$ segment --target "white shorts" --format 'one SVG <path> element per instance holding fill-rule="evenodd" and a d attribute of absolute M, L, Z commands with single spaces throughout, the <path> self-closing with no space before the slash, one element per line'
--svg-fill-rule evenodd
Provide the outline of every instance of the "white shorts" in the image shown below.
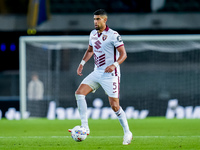
<path fill-rule="evenodd" d="M 118 76 L 114 76 L 114 74 L 112 73 L 106 73 L 99 71 L 94 71 L 88 75 L 81 83 L 82 84 L 86 84 L 90 86 L 93 90 L 93 93 L 101 86 L 104 90 L 106 94 L 110 97 L 117 98 L 119 98 L 120 88 L 120 77 Z"/>

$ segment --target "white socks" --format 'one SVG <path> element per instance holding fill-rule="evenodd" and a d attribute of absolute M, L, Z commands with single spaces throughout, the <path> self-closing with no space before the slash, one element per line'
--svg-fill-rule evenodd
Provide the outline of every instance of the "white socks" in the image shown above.
<path fill-rule="evenodd" d="M 85 99 L 85 95 L 75 94 L 76 100 L 77 100 L 77 104 L 81 120 L 81 125 L 86 128 L 88 128 L 88 124 L 87 111 L 87 104 Z"/>
<path fill-rule="evenodd" d="M 124 133 L 125 134 L 130 132 L 127 120 L 126 115 L 122 108 L 120 106 L 120 109 L 116 112 L 115 113 L 117 116 L 122 127 L 123 127 Z"/>
<path fill-rule="evenodd" d="M 88 126 L 87 109 L 87 104 L 85 99 L 85 95 L 75 94 L 76 100 L 77 100 L 77 104 L 81 120 L 81 125 L 86 128 L 90 128 Z M 124 133 L 125 134 L 130 132 L 127 120 L 126 115 L 122 108 L 120 106 L 120 109 L 116 112 L 115 113 L 117 116 L 122 127 L 123 127 Z"/>

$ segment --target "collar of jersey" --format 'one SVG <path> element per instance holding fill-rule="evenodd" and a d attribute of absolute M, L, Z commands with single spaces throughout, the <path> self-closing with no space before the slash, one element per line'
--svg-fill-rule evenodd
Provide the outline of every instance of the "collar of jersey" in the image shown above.
<path fill-rule="evenodd" d="M 104 31 L 108 31 L 109 29 L 109 28 L 106 24 L 106 27 Z"/>
<path fill-rule="evenodd" d="M 108 31 L 109 29 L 109 28 L 106 24 L 106 27 L 104 31 Z M 97 31 L 98 37 L 100 37 L 103 32 L 102 33 L 98 33 Z"/>
<path fill-rule="evenodd" d="M 109 29 L 109 28 L 106 24 L 106 27 L 104 31 L 108 31 Z M 98 31 L 97 32 L 98 34 Z"/>

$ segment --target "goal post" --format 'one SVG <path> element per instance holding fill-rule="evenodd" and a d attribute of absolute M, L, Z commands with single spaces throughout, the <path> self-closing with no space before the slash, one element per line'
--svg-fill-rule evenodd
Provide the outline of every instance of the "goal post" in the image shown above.
<path fill-rule="evenodd" d="M 122 35 L 122 39 L 124 42 L 128 57 L 126 61 L 121 66 L 122 75 L 121 80 L 121 94 L 120 99 L 124 99 L 120 103 L 126 108 L 130 106 L 140 110 L 145 109 L 149 110 L 151 116 L 159 116 L 165 114 L 168 100 L 176 98 L 178 99 L 182 99 L 183 105 L 198 105 L 200 96 L 198 93 L 200 81 L 200 67 L 200 35 Z M 19 40 L 20 78 L 20 109 L 22 118 L 26 118 L 26 111 L 33 110 L 38 111 L 37 118 L 40 114 L 42 109 L 47 109 L 47 107 L 39 107 L 42 105 L 48 105 L 51 100 L 56 102 L 57 107 L 75 107 L 75 102 L 71 104 L 74 89 L 80 83 L 83 78 L 78 78 L 75 76 L 76 69 L 82 58 L 84 53 L 88 46 L 89 41 L 89 36 L 21 36 Z M 42 80 L 44 88 L 44 97 L 42 101 L 28 101 L 28 92 L 27 88 L 31 73 L 37 71 Z M 101 91 L 94 96 L 94 95 L 88 97 L 89 106 L 92 106 L 92 101 L 96 98 L 100 98 L 104 99 L 102 96 L 105 92 Z M 93 62 L 91 59 L 86 68 L 85 75 L 91 71 L 93 67 Z M 105 98 L 104 103 L 108 105 Z M 30 106 L 26 105 L 31 102 Z"/>
<path fill-rule="evenodd" d="M 21 116 L 23 119 L 27 117 L 25 115 L 27 110 L 26 106 L 27 108 L 26 102 L 27 104 L 27 93 L 26 76 L 26 43 L 29 42 L 48 42 L 46 43 L 57 42 L 74 41 L 84 41 L 88 40 L 88 36 L 21 36 L 19 39 L 19 48 L 20 50 L 19 55 L 20 77 L 20 108 Z M 52 49 L 60 49 L 59 45 L 48 46 L 48 44 L 47 43 L 47 48 Z"/>

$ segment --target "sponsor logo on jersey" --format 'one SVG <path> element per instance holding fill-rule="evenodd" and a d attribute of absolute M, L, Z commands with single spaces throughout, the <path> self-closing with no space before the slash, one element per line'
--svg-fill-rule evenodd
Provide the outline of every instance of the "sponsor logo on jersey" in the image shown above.
<path fill-rule="evenodd" d="M 97 53 L 102 53 L 102 51 L 100 50 L 93 50 Z"/>
<path fill-rule="evenodd" d="M 99 40 L 95 42 L 95 46 L 93 46 L 97 49 L 101 48 L 101 42 Z"/>

